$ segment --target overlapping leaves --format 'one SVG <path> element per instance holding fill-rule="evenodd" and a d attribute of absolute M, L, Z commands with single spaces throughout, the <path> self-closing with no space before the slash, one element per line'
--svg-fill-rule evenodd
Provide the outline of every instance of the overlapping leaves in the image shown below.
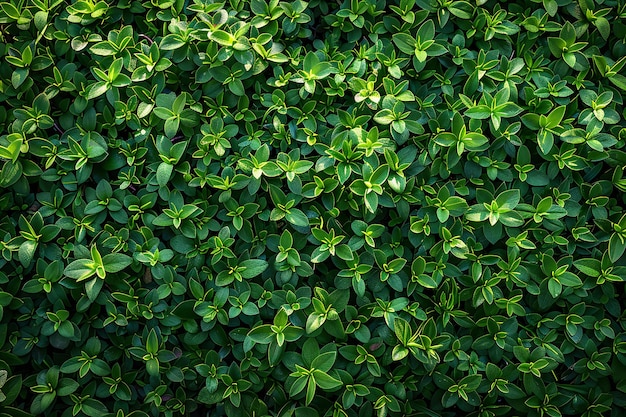
<path fill-rule="evenodd" d="M 411 0 L 391 1 L 229 1 L 77 2 L 0 1 L 0 187 L 0 240 L 0 414 L 100 416 L 190 415 L 207 410 L 213 415 L 345 416 L 376 415 L 607 415 L 624 409 L 626 351 L 622 299 L 626 247 L 624 119 L 626 8 L 619 2 L 533 0 L 524 2 Z"/>

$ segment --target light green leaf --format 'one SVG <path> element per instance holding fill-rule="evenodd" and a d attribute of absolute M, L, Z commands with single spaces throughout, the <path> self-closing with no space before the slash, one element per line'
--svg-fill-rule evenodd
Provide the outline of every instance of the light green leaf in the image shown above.
<path fill-rule="evenodd" d="M 79 259 L 70 263 L 64 270 L 64 274 L 69 277 L 77 280 L 78 282 L 86 279 L 92 276 L 96 273 L 96 266 L 92 259 Z"/>

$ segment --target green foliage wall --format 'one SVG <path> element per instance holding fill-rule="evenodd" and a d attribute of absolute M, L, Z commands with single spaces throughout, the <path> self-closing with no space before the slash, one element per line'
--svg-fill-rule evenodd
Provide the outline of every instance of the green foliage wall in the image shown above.
<path fill-rule="evenodd" d="M 626 90 L 626 5 L 623 1 L 563 0 L 345 0 L 111 1 L 9 0 L 0 4 L 0 416 L 277 416 L 283 417 L 458 416 L 622 416 L 626 411 L 626 332 L 624 288 L 626 235 L 624 94 Z"/>

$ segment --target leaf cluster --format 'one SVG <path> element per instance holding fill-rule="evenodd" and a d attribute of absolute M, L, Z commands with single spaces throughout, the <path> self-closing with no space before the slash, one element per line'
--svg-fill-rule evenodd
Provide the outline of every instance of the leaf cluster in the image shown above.
<path fill-rule="evenodd" d="M 626 411 L 626 326 L 623 295 L 626 276 L 626 110 L 626 5 L 616 0 L 453 0 L 262 0 L 186 1 L 6 0 L 0 8 L 0 416 L 135 417 L 184 415 L 305 417 L 424 416 L 620 416 Z"/>

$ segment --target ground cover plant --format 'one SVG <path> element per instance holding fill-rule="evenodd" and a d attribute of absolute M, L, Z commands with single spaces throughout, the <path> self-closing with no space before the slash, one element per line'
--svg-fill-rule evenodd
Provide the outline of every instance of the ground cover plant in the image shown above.
<path fill-rule="evenodd" d="M 626 325 L 624 296 L 626 232 L 625 189 L 626 2 L 607 0 L 470 0 L 194 0 L 106 1 L 10 0 L 0 4 L 0 416 L 228 416 L 283 417 L 458 416 L 622 416 L 626 411 Z"/>

